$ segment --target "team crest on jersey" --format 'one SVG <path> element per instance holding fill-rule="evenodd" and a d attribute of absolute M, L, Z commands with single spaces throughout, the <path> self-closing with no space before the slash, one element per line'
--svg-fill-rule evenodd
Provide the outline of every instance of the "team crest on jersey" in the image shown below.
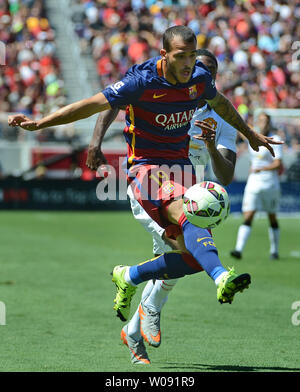
<path fill-rule="evenodd" d="M 195 99 L 197 96 L 197 87 L 198 86 L 194 85 L 190 87 L 189 88 L 189 95 L 190 99 Z"/>
<path fill-rule="evenodd" d="M 208 123 L 215 131 L 217 127 L 217 122 L 214 118 L 210 117 L 207 118 L 203 120 L 203 121 Z"/>

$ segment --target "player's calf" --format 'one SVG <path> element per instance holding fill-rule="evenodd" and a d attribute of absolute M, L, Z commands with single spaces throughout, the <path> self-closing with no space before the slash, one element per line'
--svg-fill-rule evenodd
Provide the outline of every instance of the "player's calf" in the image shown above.
<path fill-rule="evenodd" d="M 172 251 L 164 254 L 137 265 L 129 267 L 130 266 L 116 266 L 112 273 L 112 280 L 115 284 L 117 289 L 117 293 L 114 300 L 115 304 L 113 308 L 117 311 L 117 315 L 122 321 L 126 321 L 129 317 L 130 311 L 131 300 L 136 290 L 137 285 L 145 281 L 152 279 L 170 279 L 182 277 L 188 274 L 192 274 L 203 270 L 190 255 L 182 253 L 179 251 Z"/>

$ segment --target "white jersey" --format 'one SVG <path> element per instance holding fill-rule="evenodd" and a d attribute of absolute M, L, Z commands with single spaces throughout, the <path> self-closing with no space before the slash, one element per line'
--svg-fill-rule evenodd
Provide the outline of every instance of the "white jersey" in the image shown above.
<path fill-rule="evenodd" d="M 253 187 L 261 189 L 274 188 L 279 188 L 280 185 L 278 171 L 276 170 L 266 170 L 255 173 L 250 173 L 247 183 L 247 187 Z M 258 169 L 270 165 L 274 159 L 282 159 L 282 145 L 274 145 L 273 148 L 275 157 L 272 156 L 268 149 L 264 147 L 260 147 L 258 152 L 254 151 L 249 145 L 249 150 L 251 162 L 251 169 Z M 278 141 L 282 140 L 276 135 L 269 135 L 274 138 L 274 140 Z"/>
<path fill-rule="evenodd" d="M 207 105 L 204 106 L 196 111 L 191 122 L 191 127 L 189 133 L 191 137 L 190 146 L 190 159 L 194 167 L 197 165 L 201 165 L 206 166 L 210 158 L 204 142 L 193 138 L 193 135 L 201 134 L 202 130 L 194 125 L 194 120 L 207 120 L 213 126 L 216 131 L 216 137 L 215 141 L 218 149 L 223 148 L 229 149 L 236 153 L 236 130 L 227 123 L 213 110 Z M 153 237 L 153 254 L 160 254 L 172 250 L 161 238 L 165 230 L 162 228 L 154 221 L 150 217 L 134 197 L 131 187 L 129 185 L 127 193 L 130 199 L 132 212 L 135 217 Z"/>
<path fill-rule="evenodd" d="M 191 157 L 197 157 L 197 163 L 205 166 L 208 164 L 210 157 L 205 145 L 204 141 L 198 140 L 193 137 L 194 135 L 198 135 L 202 133 L 201 128 L 194 125 L 195 120 L 199 120 L 201 121 L 205 120 L 215 129 L 216 133 L 215 143 L 217 149 L 225 148 L 230 150 L 236 153 L 236 139 L 237 133 L 235 129 L 223 119 L 207 104 L 206 105 L 196 110 L 193 117 L 191 121 L 191 126 L 189 132 L 190 138 L 190 147 L 189 151 Z"/>

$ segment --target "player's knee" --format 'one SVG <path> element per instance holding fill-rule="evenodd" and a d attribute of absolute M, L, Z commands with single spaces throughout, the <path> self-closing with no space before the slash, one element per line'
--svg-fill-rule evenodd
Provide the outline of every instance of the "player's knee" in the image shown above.
<path fill-rule="evenodd" d="M 273 229 L 278 229 L 279 227 L 278 221 L 276 215 L 277 214 L 271 213 L 268 214 L 270 227 Z"/>
<path fill-rule="evenodd" d="M 279 227 L 278 221 L 276 220 L 271 222 L 270 223 L 270 227 L 273 229 L 278 229 Z"/>
<path fill-rule="evenodd" d="M 248 218 L 246 218 L 243 223 L 243 225 L 251 227 L 252 223 L 252 219 Z"/>

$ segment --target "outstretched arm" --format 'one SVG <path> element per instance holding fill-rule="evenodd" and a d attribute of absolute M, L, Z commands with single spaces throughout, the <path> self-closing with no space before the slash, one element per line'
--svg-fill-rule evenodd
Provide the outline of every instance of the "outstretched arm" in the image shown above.
<path fill-rule="evenodd" d="M 268 165 L 264 166 L 260 168 L 252 169 L 251 167 L 251 172 L 254 173 L 256 173 L 264 171 L 272 171 L 279 170 L 281 167 L 282 163 L 281 159 L 274 159 L 273 162 Z"/>
<path fill-rule="evenodd" d="M 271 153 L 274 157 L 274 151 L 270 144 L 281 144 L 284 142 L 275 141 L 272 137 L 268 137 L 257 133 L 250 128 L 245 122 L 242 118 L 229 100 L 222 94 L 218 92 L 213 100 L 206 100 L 209 104 L 215 111 L 221 117 L 227 122 L 244 135 L 249 141 L 250 145 L 255 151 L 259 151 L 259 146 L 263 146 L 267 148 Z"/>
<path fill-rule="evenodd" d="M 97 170 L 99 166 L 106 163 L 106 159 L 101 150 L 102 141 L 107 130 L 113 121 L 114 121 L 118 114 L 120 109 L 118 108 L 114 108 L 99 114 L 94 130 L 92 138 L 88 148 L 88 154 L 86 164 L 91 170 Z"/>
<path fill-rule="evenodd" d="M 39 129 L 65 124 L 70 123 L 89 117 L 98 112 L 99 112 L 112 108 L 103 93 L 99 93 L 89 98 L 81 100 L 61 108 L 60 109 L 37 121 L 32 120 L 26 116 L 22 114 L 13 115 L 8 117 L 8 124 L 11 126 L 19 126 L 26 130 L 31 131 L 39 130 Z"/>

